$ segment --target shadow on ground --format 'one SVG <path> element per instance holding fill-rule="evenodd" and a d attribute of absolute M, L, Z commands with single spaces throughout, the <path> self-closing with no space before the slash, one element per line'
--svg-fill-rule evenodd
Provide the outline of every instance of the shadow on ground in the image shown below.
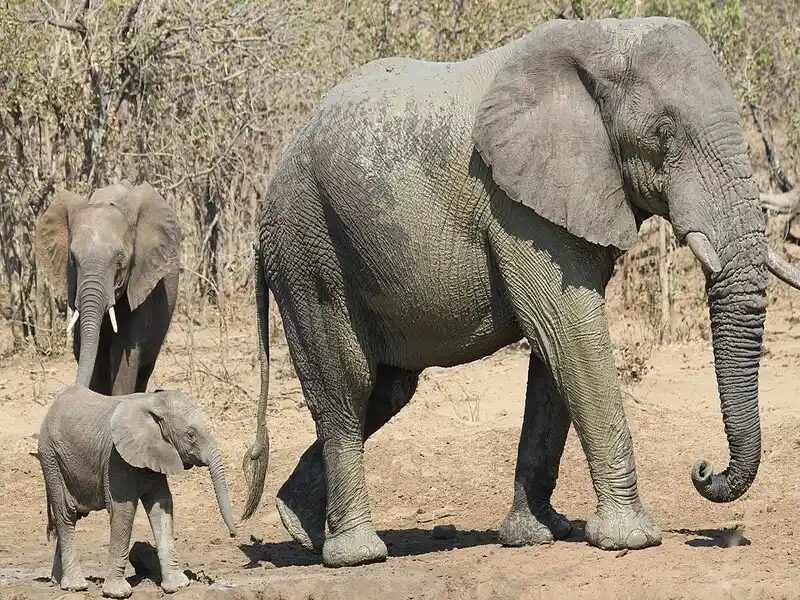
<path fill-rule="evenodd" d="M 435 538 L 433 529 L 410 528 L 399 530 L 386 530 L 377 532 L 387 546 L 389 557 L 399 557 L 418 556 L 443 551 L 499 544 L 497 530 L 476 530 L 456 531 L 454 536 L 444 539 Z M 251 536 L 251 543 L 238 545 L 249 561 L 244 568 L 253 568 L 265 563 L 270 563 L 276 567 L 317 565 L 322 563 L 321 555 L 309 551 L 294 541 L 272 542 L 263 542 Z M 585 520 L 572 520 L 573 532 L 566 542 L 585 542 Z"/>
<path fill-rule="evenodd" d="M 685 540 L 686 545 L 692 547 L 713 547 L 726 548 L 738 546 L 747 546 L 751 545 L 751 541 L 743 535 L 742 531 L 738 529 L 676 529 L 669 532 L 693 537 L 694 539 Z"/>

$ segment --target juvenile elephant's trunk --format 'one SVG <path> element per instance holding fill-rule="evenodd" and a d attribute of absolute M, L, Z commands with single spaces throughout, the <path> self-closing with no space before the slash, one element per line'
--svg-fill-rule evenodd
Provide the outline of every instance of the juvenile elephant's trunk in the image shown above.
<path fill-rule="evenodd" d="M 76 384 L 83 387 L 89 388 L 91 384 L 98 352 L 100 331 L 107 303 L 107 297 L 102 285 L 87 282 L 81 287 L 78 299 L 79 318 L 80 324 L 80 349 Z"/>
<path fill-rule="evenodd" d="M 256 439 L 244 457 L 242 466 L 248 485 L 248 495 L 241 518 L 244 521 L 253 515 L 260 501 L 263 491 L 268 466 L 269 454 L 269 435 L 266 423 L 266 413 L 269 388 L 269 353 L 268 292 L 260 249 L 256 243 L 254 247 L 255 259 L 255 280 L 259 346 L 260 374 L 260 392 L 257 410 L 257 424 Z"/>
<path fill-rule="evenodd" d="M 236 528 L 225 476 L 225 470 L 219 449 L 215 445 L 208 453 L 207 462 L 220 512 L 232 538 L 236 536 Z"/>

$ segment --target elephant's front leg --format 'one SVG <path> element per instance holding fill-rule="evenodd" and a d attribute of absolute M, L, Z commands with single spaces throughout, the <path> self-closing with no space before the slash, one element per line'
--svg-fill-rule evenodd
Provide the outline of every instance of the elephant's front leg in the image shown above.
<path fill-rule="evenodd" d="M 521 208 L 512 207 L 506 231 L 499 230 L 492 242 L 509 300 L 522 329 L 532 345 L 532 351 L 546 364 L 560 396 L 564 398 L 587 459 L 597 499 L 597 513 L 588 520 L 585 533 L 590 544 L 606 549 L 635 549 L 660 544 L 661 530 L 647 514 L 639 498 L 631 435 L 625 418 L 610 337 L 603 294 L 610 273 L 608 253 L 575 239 L 559 229 L 543 228 L 540 222 Z M 538 231 L 537 246 L 528 239 L 530 231 Z M 517 234 L 513 228 L 525 229 Z"/>
<path fill-rule="evenodd" d="M 530 358 L 523 424 L 519 444 L 514 486 L 514 498 L 511 508 L 499 530 L 499 537 L 502 544 L 508 546 L 519 546 L 548 543 L 569 537 L 572 528 L 568 519 L 554 510 L 550 502 L 558 475 L 559 465 L 570 423 L 570 418 L 565 404 L 545 364 L 532 354 Z"/>
<path fill-rule="evenodd" d="M 661 544 L 661 530 L 646 512 L 639 496 L 631 435 L 625 417 L 603 302 L 590 291 L 583 289 L 565 311 L 566 316 L 557 327 L 563 337 L 552 342 L 547 350 L 551 369 L 563 396 L 567 399 L 570 414 L 587 459 L 597 498 L 597 513 L 587 521 L 585 532 L 588 543 L 604 549 L 637 549 Z"/>
<path fill-rule="evenodd" d="M 173 503 L 166 476 L 160 474 L 154 477 L 153 489 L 148 493 L 142 496 L 142 504 L 147 514 L 156 545 L 161 571 L 161 580 L 160 587 L 166 593 L 173 593 L 190 584 L 189 580 L 179 567 L 175 550 L 173 522 Z"/>

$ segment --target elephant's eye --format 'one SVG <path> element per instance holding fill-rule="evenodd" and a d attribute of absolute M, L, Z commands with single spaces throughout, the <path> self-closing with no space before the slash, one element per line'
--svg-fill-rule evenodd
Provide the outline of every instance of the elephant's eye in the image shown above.
<path fill-rule="evenodd" d="M 196 430 L 192 427 L 191 427 L 187 430 L 186 434 L 187 438 L 188 439 L 190 443 L 194 443 L 196 439 L 197 435 L 197 434 Z"/>

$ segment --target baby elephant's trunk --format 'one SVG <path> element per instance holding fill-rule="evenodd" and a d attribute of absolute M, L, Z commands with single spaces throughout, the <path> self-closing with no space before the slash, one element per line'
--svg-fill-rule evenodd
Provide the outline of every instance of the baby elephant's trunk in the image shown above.
<path fill-rule="evenodd" d="M 221 454 L 218 447 L 213 446 L 206 456 L 206 463 L 209 468 L 213 485 L 221 514 L 232 538 L 236 536 L 236 527 L 232 509 L 230 503 L 228 489 L 225 477 L 225 469 L 222 461 Z"/>

